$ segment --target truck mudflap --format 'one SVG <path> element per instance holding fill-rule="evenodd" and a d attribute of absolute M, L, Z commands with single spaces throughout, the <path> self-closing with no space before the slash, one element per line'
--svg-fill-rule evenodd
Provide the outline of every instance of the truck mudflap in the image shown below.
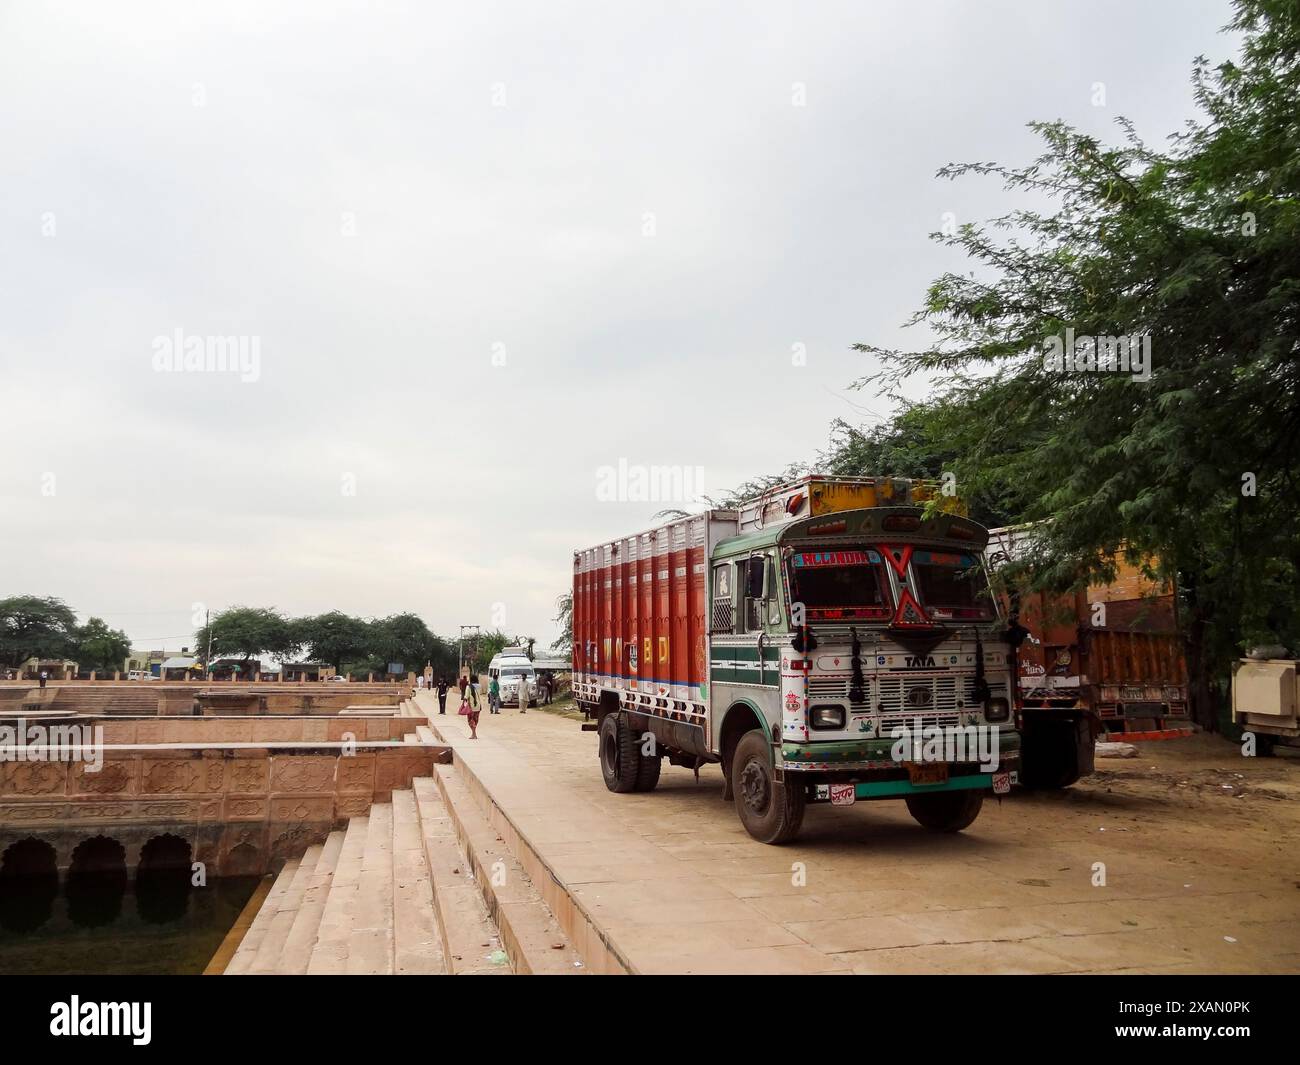
<path fill-rule="evenodd" d="M 1022 784 L 1031 789 L 1056 790 L 1069 786 L 1095 770 L 1095 739 L 1101 731 L 1099 718 L 1084 709 L 1066 711 L 1025 708 L 1022 712 Z"/>

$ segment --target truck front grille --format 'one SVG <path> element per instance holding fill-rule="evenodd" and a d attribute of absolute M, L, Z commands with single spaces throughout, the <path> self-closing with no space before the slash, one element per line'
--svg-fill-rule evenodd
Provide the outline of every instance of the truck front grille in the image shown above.
<path fill-rule="evenodd" d="M 958 709 L 958 700 L 969 704 L 968 684 L 962 684 L 959 696 L 959 680 L 969 682 L 971 678 L 954 676 L 924 677 L 886 676 L 878 678 L 876 703 L 883 715 L 919 715 L 924 716 L 954 714 Z"/>

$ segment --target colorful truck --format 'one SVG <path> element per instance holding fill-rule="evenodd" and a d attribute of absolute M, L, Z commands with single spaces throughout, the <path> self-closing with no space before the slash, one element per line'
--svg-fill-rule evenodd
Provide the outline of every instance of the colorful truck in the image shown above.
<path fill-rule="evenodd" d="M 1012 716 L 1008 648 L 994 635 L 1000 628 L 981 562 L 988 535 L 933 483 L 884 478 L 810 477 L 779 486 L 733 509 L 713 509 L 574 553 L 572 689 L 587 719 L 583 727 L 597 732 L 600 769 L 611 792 L 649 791 L 657 785 L 663 761 L 697 771 L 706 763 L 721 763 L 725 792 L 751 836 L 769 844 L 794 839 L 809 803 L 846 806 L 861 800 L 902 798 L 915 819 L 930 830 L 959 831 L 975 821 L 986 792 L 1006 793 L 1016 780 L 1019 742 Z"/>
<path fill-rule="evenodd" d="M 1181 634 L 1177 630 L 1175 588 L 1149 579 L 1136 564 L 1117 558 L 1114 579 L 1070 592 L 1055 595 L 1015 588 L 1002 590 L 1002 605 L 1013 625 L 1023 630 L 1017 647 L 1016 704 L 1022 739 L 1021 782 L 1028 786 L 1049 789 L 1066 787 L 1094 770 L 1094 739 L 1106 732 L 1133 739 L 1174 738 L 1192 734 L 1188 712 L 1188 681 Z M 1022 558 L 1035 538 L 1033 525 L 990 529 L 985 562 L 995 576 L 1006 562 Z"/>

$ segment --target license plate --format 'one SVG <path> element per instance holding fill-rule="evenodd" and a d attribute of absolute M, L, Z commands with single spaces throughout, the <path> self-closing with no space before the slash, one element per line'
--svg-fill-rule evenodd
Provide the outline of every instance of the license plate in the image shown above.
<path fill-rule="evenodd" d="M 907 763 L 910 783 L 915 786 L 934 785 L 947 783 L 949 775 L 947 763 L 938 762 L 934 763 Z"/>
<path fill-rule="evenodd" d="M 1000 795 L 1009 793 L 1011 789 L 1011 774 L 1008 772 L 992 774 L 993 792 Z"/>
<path fill-rule="evenodd" d="M 830 784 L 830 799 L 833 806 L 846 806 L 854 804 L 856 800 L 855 786 L 851 783 L 846 784 Z"/>

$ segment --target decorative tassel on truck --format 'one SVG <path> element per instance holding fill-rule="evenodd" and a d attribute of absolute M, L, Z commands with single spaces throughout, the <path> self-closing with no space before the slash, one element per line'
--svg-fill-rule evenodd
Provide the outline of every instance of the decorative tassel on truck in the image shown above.
<path fill-rule="evenodd" d="M 977 818 L 985 792 L 1006 793 L 1018 777 L 1019 738 L 1013 717 L 1010 660 L 981 559 L 989 535 L 934 483 L 886 478 L 807 477 L 775 488 L 733 509 L 715 509 L 574 553 L 573 688 L 590 730 L 598 731 L 601 773 L 612 792 L 650 791 L 658 782 L 663 760 L 697 771 L 706 763 L 721 763 L 725 799 L 733 801 L 747 832 L 765 843 L 793 840 L 810 802 L 844 806 L 868 799 L 902 798 L 918 823 L 938 831 L 961 831 Z"/>

